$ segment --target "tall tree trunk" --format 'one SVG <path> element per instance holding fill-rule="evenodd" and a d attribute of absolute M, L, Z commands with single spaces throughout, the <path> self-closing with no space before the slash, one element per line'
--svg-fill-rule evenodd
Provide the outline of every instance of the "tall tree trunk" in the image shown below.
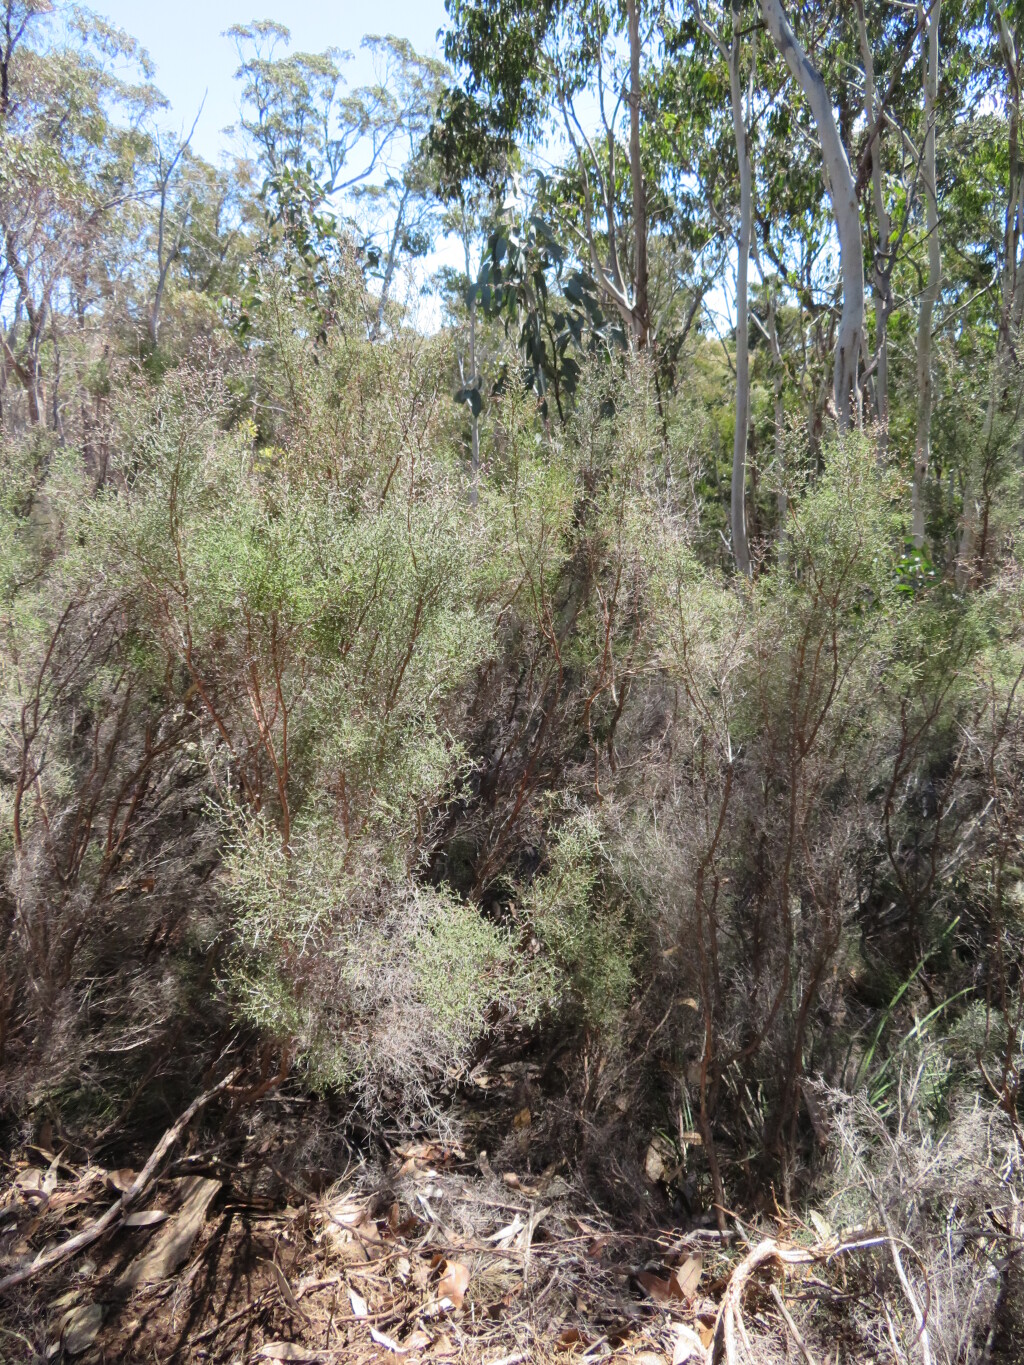
<path fill-rule="evenodd" d="M 915 547 L 920 550 L 925 544 L 924 489 L 930 461 L 930 432 L 933 404 L 932 348 L 933 315 L 941 285 L 941 256 L 938 227 L 936 172 L 936 104 L 938 85 L 940 0 L 934 0 L 929 18 L 924 77 L 925 140 L 922 150 L 922 180 L 926 202 L 926 227 L 928 246 L 928 278 L 919 305 L 917 349 L 917 371 L 918 385 L 917 428 L 912 493 L 912 535 Z"/>
<path fill-rule="evenodd" d="M 746 463 L 750 406 L 748 281 L 752 223 L 752 179 L 747 126 L 745 122 L 740 74 L 740 19 L 738 7 L 732 9 L 733 32 L 728 57 L 731 99 L 740 184 L 740 213 L 738 245 L 736 308 L 736 390 L 735 423 L 731 486 L 731 517 L 733 550 L 738 570 L 748 578 L 752 572 L 746 521 Z"/>
<path fill-rule="evenodd" d="M 479 415 L 470 404 L 471 426 L 471 478 L 469 500 L 472 507 L 478 505 L 479 489 Z M 470 286 L 468 303 L 469 325 L 469 360 L 472 383 L 479 388 L 480 378 L 477 370 L 476 349 L 476 328 L 477 314 L 476 291 Z M 471 259 L 469 227 L 463 210 L 463 240 L 466 277 L 470 283 Z"/>
<path fill-rule="evenodd" d="M 834 396 L 839 425 L 842 430 L 848 430 L 856 415 L 859 419 L 858 370 L 864 335 L 864 272 L 861 227 L 854 180 L 834 115 L 832 103 L 821 76 L 806 56 L 790 25 L 780 0 L 759 0 L 762 15 L 776 45 L 807 100 L 817 128 L 840 247 L 843 304 L 838 331 L 834 368 Z"/>
<path fill-rule="evenodd" d="M 634 328 L 637 345 L 642 349 L 648 345 L 650 338 L 648 243 L 646 192 L 642 169 L 640 137 L 640 109 L 641 103 L 639 18 L 637 0 L 627 0 L 627 13 L 630 56 L 630 163 L 635 243 Z"/>
<path fill-rule="evenodd" d="M 1007 376 L 1017 371 L 1013 355 L 1013 338 L 1024 317 L 1024 262 L 1020 258 L 1020 249 L 1024 236 L 1024 157 L 1021 145 L 1021 90 L 1022 74 L 1019 42 L 1003 11 L 994 6 L 1000 45 L 1007 71 L 1007 104 L 1009 169 L 1002 263 L 1000 273 L 1001 297 L 1000 324 L 983 434 L 983 448 L 987 453 L 994 427 L 996 408 L 1005 398 Z M 984 575 L 984 548 L 979 543 L 979 528 L 983 520 L 982 501 L 976 489 L 973 473 L 969 467 L 965 480 L 956 574 L 957 585 L 963 589 L 973 580 Z"/>
<path fill-rule="evenodd" d="M 872 285 L 875 325 L 875 413 L 878 423 L 878 453 L 880 461 L 885 461 L 888 446 L 889 403 L 888 345 L 887 326 L 893 307 L 891 283 L 891 265 L 889 261 L 891 226 L 883 189 L 880 133 L 875 133 L 870 150 L 872 195 L 877 235 L 872 264 Z M 878 116 L 873 55 L 868 34 L 863 0 L 857 0 L 858 33 L 865 76 L 864 111 L 866 121 L 871 128 Z"/>
<path fill-rule="evenodd" d="M 378 340 L 383 332 L 386 311 L 390 298 L 390 293 L 396 271 L 406 210 L 410 196 L 410 189 L 407 184 L 403 190 L 389 242 L 377 312 L 370 340 Z"/>

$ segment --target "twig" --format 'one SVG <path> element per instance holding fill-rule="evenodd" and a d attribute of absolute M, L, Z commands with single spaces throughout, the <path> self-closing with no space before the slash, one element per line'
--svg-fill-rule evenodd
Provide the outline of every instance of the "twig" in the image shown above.
<path fill-rule="evenodd" d="M 765 1239 L 752 1249 L 732 1272 L 720 1305 L 715 1328 L 713 1358 L 717 1360 L 723 1351 L 727 1365 L 739 1365 L 738 1339 L 746 1343 L 747 1335 L 742 1309 L 742 1299 L 748 1281 L 761 1266 L 773 1260 L 783 1265 L 808 1265 L 828 1262 L 838 1255 L 857 1250 L 864 1250 L 892 1244 L 893 1240 L 889 1235 L 872 1233 L 853 1241 L 810 1247 L 782 1247 L 773 1239 Z"/>
<path fill-rule="evenodd" d="M 890 1251 L 899 1280 L 911 1308 L 917 1329 L 917 1338 L 921 1348 L 923 1365 L 932 1365 L 932 1359 L 929 1334 L 927 1328 L 927 1314 L 921 1307 L 899 1255 L 899 1249 L 894 1239 L 890 1243 Z M 930 1288 L 926 1283 L 930 1300 Z"/>
<path fill-rule="evenodd" d="M 220 1320 L 191 1339 L 190 1345 L 194 1346 L 213 1337 L 217 1336 L 220 1332 L 248 1314 L 254 1315 L 263 1308 L 267 1294 L 261 1294 L 227 1317 Z"/>
<path fill-rule="evenodd" d="M 770 1286 L 770 1292 L 801 1354 L 808 1365 L 818 1365 L 802 1337 L 793 1319 L 786 1306 L 781 1294 L 776 1285 Z"/>
<path fill-rule="evenodd" d="M 192 1120 L 204 1107 L 225 1090 L 240 1073 L 241 1068 L 236 1068 L 218 1084 L 197 1097 L 172 1126 L 163 1135 L 142 1170 L 128 1189 L 106 1211 L 86 1228 L 63 1243 L 40 1255 L 30 1264 L 0 1280 L 0 1293 L 16 1286 L 64 1261 L 94 1243 L 111 1227 L 118 1223 L 131 1206 L 150 1188 L 164 1159 Z"/>

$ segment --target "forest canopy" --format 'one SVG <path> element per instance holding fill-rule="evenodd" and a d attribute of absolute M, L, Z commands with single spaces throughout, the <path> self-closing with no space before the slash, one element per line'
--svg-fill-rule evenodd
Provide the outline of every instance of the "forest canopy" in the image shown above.
<path fill-rule="evenodd" d="M 0 1349 L 43 1354 L 54 1333 L 38 1285 L 57 1303 L 74 1263 L 56 1247 L 69 1203 L 24 1172 L 135 1165 L 197 1094 L 223 1170 L 257 1148 L 287 1204 L 359 1167 L 364 1186 L 416 1140 L 454 1144 L 494 1195 L 557 1171 L 568 1209 L 615 1229 L 672 1225 L 719 1247 L 718 1289 L 653 1290 L 647 1251 L 628 1253 L 649 1310 L 686 1317 L 675 1360 L 833 1361 L 1014 1362 L 1024 1358 L 1021 1080 L 1024 1056 L 1024 585 L 1020 555 L 1024 458 L 1024 9 L 1019 0 L 731 0 L 447 0 L 442 60 L 338 18 L 337 47 L 301 53 L 280 21 L 236 24 L 238 125 L 219 165 L 195 150 L 195 111 L 170 110 L 139 43 L 89 10 L 49 0 L 0 0 L 0 1147 Z M 571 1282 L 570 1222 L 559 1262 L 552 1234 L 516 1361 L 623 1343 Z M 755 1326 L 747 1279 L 803 1256 L 833 1278 L 789 1305 L 766 1278 Z M 422 1262 L 455 1315 L 463 1313 L 465 1240 Z M 410 1235 L 400 1187 L 359 1217 L 379 1241 Z M 526 1294 L 543 1185 L 500 1247 L 521 1248 Z M 430 1317 L 403 1319 L 408 1359 L 435 1358 Z M 346 51 L 362 42 L 370 80 L 350 84 Z M 109 1338 L 110 1359 L 155 1358 Z M 476 1361 L 476 1310 L 458 1348 Z"/>

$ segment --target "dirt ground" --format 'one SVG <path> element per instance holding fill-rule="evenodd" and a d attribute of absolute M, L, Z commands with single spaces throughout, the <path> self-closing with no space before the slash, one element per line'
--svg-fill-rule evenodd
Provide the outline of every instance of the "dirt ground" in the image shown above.
<path fill-rule="evenodd" d="M 741 1268 L 759 1238 L 737 1221 L 722 1234 L 708 1214 L 682 1218 L 674 1210 L 670 1187 L 682 1179 L 651 1149 L 640 1181 L 641 1217 L 610 1216 L 563 1163 L 541 1164 L 543 1119 L 522 1102 L 521 1084 L 510 1081 L 464 1115 L 450 1142 L 413 1134 L 371 1150 L 342 1137 L 319 1104 L 300 1095 L 267 1095 L 243 1111 L 211 1111 L 175 1137 L 174 1149 L 138 1198 L 130 1195 L 150 1154 L 140 1142 L 131 1164 L 115 1165 L 90 1147 L 49 1128 L 7 1152 L 0 1175 L 0 1277 L 22 1275 L 24 1281 L 0 1292 L 0 1361 L 167 1365 L 171 1362 L 339 1361 L 518 1365 L 522 1362 L 631 1361 L 654 1365 L 704 1365 L 728 1354 L 730 1321 L 756 1345 L 756 1361 L 812 1360 L 819 1365 L 869 1359 L 844 1332 L 835 1273 L 816 1275 L 813 1255 L 797 1265 L 772 1256 L 744 1281 Z M 105 1234 L 69 1256 L 62 1251 L 116 1204 L 120 1207 Z M 815 1234 L 778 1223 L 770 1230 L 779 1248 L 805 1246 Z M 59 1259 L 34 1271 L 40 1257 Z M 730 1295 L 742 1309 L 731 1319 Z"/>

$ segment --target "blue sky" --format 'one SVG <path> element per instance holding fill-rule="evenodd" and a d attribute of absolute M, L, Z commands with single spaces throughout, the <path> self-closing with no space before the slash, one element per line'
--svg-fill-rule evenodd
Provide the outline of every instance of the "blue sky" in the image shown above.
<path fill-rule="evenodd" d="M 371 0 L 370 4 L 348 0 L 218 0 L 94 0 L 91 8 L 136 37 L 147 49 L 156 67 L 155 82 L 173 106 L 166 119 L 171 126 L 189 127 L 206 93 L 206 102 L 193 140 L 197 152 L 215 162 L 227 142 L 221 131 L 237 119 L 236 91 L 233 76 L 238 61 L 232 41 L 222 35 L 233 24 L 268 18 L 283 23 L 292 31 L 292 50 L 320 51 L 329 46 L 353 51 L 355 60 L 346 67 L 346 78 L 357 85 L 371 74 L 358 49 L 365 33 L 392 33 L 408 38 L 421 53 L 440 56 L 435 34 L 445 21 L 444 0 Z"/>

